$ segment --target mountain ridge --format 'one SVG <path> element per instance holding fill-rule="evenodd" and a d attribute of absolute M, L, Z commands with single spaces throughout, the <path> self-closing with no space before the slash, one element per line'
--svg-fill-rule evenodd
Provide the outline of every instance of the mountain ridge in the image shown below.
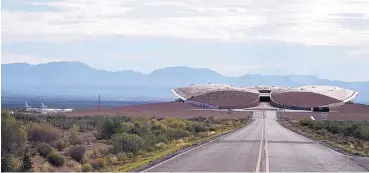
<path fill-rule="evenodd" d="M 282 86 L 295 87 L 303 85 L 329 85 L 336 86 L 357 91 L 359 92 L 358 100 L 361 101 L 369 102 L 369 91 L 365 88 L 369 88 L 369 82 L 365 81 L 359 82 L 349 82 L 325 79 L 322 79 L 315 75 L 299 75 L 295 74 L 285 75 L 271 75 L 247 74 L 237 77 L 224 76 L 215 71 L 204 68 L 193 68 L 182 66 L 167 67 L 155 70 L 150 73 L 146 74 L 131 70 L 123 70 L 115 72 L 97 69 L 80 62 L 54 62 L 34 65 L 23 63 L 2 64 L 2 93 L 14 92 L 29 93 L 49 94 L 53 95 L 57 94 L 74 95 L 78 94 L 85 95 L 90 95 L 98 93 L 108 93 L 112 95 L 135 97 L 143 97 L 147 96 L 151 98 L 158 97 L 173 98 L 172 94 L 170 93 L 170 89 L 194 84 L 217 83 L 229 84 L 239 86 L 264 85 L 278 85 Z"/>

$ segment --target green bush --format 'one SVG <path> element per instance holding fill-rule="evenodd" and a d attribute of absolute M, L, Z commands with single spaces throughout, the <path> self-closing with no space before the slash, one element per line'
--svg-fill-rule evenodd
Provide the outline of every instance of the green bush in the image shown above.
<path fill-rule="evenodd" d="M 57 141 L 55 145 L 57 146 L 55 147 L 59 150 L 57 151 L 63 151 L 66 147 L 67 146 L 66 142 L 60 140 L 58 141 Z"/>
<path fill-rule="evenodd" d="M 80 131 L 80 127 L 77 125 L 73 124 L 72 128 L 71 129 L 71 133 L 69 137 L 69 143 L 72 145 L 80 145 L 84 143 L 84 138 L 82 136 L 78 136 L 78 132 Z"/>
<path fill-rule="evenodd" d="M 143 146 L 144 142 L 144 140 L 139 136 L 134 134 L 124 133 L 120 133 L 113 136 L 112 139 L 114 150 L 116 152 L 124 151 L 125 152 L 131 152 L 135 153 Z"/>
<path fill-rule="evenodd" d="M 163 135 L 166 133 L 167 129 L 167 128 L 164 124 L 159 121 L 155 119 L 152 120 L 153 126 L 151 128 L 152 133 L 156 135 L 156 136 Z"/>
<path fill-rule="evenodd" d="M 337 133 L 343 133 L 344 131 L 344 129 L 341 123 L 332 121 L 333 122 L 327 122 L 327 126 L 326 124 L 325 127 L 329 132 L 336 134 Z"/>
<path fill-rule="evenodd" d="M 68 149 L 67 154 L 67 155 L 71 157 L 78 162 L 82 162 L 83 161 L 86 150 L 83 146 L 72 146 Z"/>
<path fill-rule="evenodd" d="M 4 172 L 12 172 L 16 169 L 15 168 L 12 155 L 8 154 L 4 155 L 2 155 L 1 162 L 1 171 Z"/>
<path fill-rule="evenodd" d="M 12 154 L 20 154 L 19 151 L 22 151 L 22 149 L 25 145 L 25 143 L 27 139 L 27 132 L 21 122 L 17 121 L 14 117 L 10 115 L 5 113 L 1 113 L 1 155 Z"/>
<path fill-rule="evenodd" d="M 55 152 L 54 148 L 48 144 L 44 142 L 40 144 L 39 144 L 37 148 L 37 150 L 40 154 L 40 155 L 45 157 L 49 155 L 50 154 Z"/>
<path fill-rule="evenodd" d="M 202 124 L 198 123 L 194 123 L 193 125 L 194 131 L 195 133 L 204 132 L 208 131 L 209 129 L 205 126 Z"/>
<path fill-rule="evenodd" d="M 47 157 L 47 158 L 49 162 L 50 163 L 55 166 L 63 166 L 64 162 L 65 162 L 64 157 L 58 154 L 54 153 L 50 153 Z"/>
<path fill-rule="evenodd" d="M 174 130 L 172 127 L 170 130 L 169 128 L 168 134 L 171 138 L 175 139 L 179 139 L 190 136 L 192 134 L 189 131 L 181 129 L 174 128 Z"/>
<path fill-rule="evenodd" d="M 329 132 L 335 134 L 341 134 L 347 136 L 351 136 L 364 140 L 369 140 L 369 122 L 363 121 L 323 121 L 325 122 L 319 121 L 306 120 L 303 120 L 299 121 L 300 125 L 307 126 L 311 128 L 316 130 L 325 129 Z"/>
<path fill-rule="evenodd" d="M 32 161 L 30 156 L 28 152 L 28 150 L 26 150 L 23 155 L 22 158 L 21 166 L 20 167 L 20 171 L 23 172 L 27 172 L 31 170 L 32 168 Z"/>
<path fill-rule="evenodd" d="M 364 140 L 369 140 L 369 126 L 365 126 L 363 125 L 361 126 L 360 126 L 358 131 L 360 135 L 359 137 Z"/>
<path fill-rule="evenodd" d="M 129 133 L 132 129 L 134 129 L 135 126 L 133 126 L 135 125 L 129 122 L 124 122 L 122 123 L 121 124 L 121 132 L 125 132 Z"/>
<path fill-rule="evenodd" d="M 122 124 L 118 119 L 114 118 L 105 117 L 101 122 L 100 121 L 98 132 L 99 130 L 99 138 L 104 139 L 109 139 L 116 133 L 123 131 L 122 128 Z"/>
<path fill-rule="evenodd" d="M 170 117 L 166 117 L 163 121 L 163 123 L 169 127 L 173 128 L 186 129 L 186 125 L 184 121 L 184 120 L 176 118 Z"/>
<path fill-rule="evenodd" d="M 124 153 L 119 153 L 118 156 L 118 161 L 124 161 L 129 159 L 127 155 Z"/>
<path fill-rule="evenodd" d="M 310 128 L 317 130 L 323 129 L 324 127 L 324 123 L 320 121 L 311 121 L 311 123 L 309 125 Z"/>
<path fill-rule="evenodd" d="M 93 171 L 93 167 L 91 166 L 92 165 L 87 163 L 83 165 L 82 168 L 82 172 L 92 172 Z"/>
<path fill-rule="evenodd" d="M 216 131 L 217 129 L 217 127 L 215 126 L 211 126 L 209 129 L 209 131 Z"/>
<path fill-rule="evenodd" d="M 300 120 L 299 123 L 300 125 L 305 126 L 310 126 L 310 125 L 312 122 L 312 120 L 308 119 L 302 119 L 304 120 Z"/>
<path fill-rule="evenodd" d="M 156 143 L 156 148 L 160 149 L 164 149 L 168 147 L 167 146 L 165 143 L 158 143 L 157 145 Z"/>
<path fill-rule="evenodd" d="M 56 141 L 59 139 L 60 139 L 60 132 L 56 129 L 50 126 L 41 124 L 31 124 L 27 129 L 28 135 L 28 139 L 32 141 L 41 142 L 46 142 L 48 143 Z"/>

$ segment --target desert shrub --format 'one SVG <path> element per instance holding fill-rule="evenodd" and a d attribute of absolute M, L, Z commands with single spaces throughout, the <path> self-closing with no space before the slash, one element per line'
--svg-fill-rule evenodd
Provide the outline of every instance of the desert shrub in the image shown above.
<path fill-rule="evenodd" d="M 96 170 L 97 170 L 101 169 L 105 167 L 105 160 L 102 158 L 98 158 L 96 159 L 91 161 L 91 166 Z"/>
<path fill-rule="evenodd" d="M 71 134 L 69 137 L 69 143 L 72 145 L 82 145 L 84 142 L 84 138 L 81 136 L 79 136 Z"/>
<path fill-rule="evenodd" d="M 217 129 L 217 127 L 215 126 L 211 126 L 210 128 L 209 126 L 209 131 L 216 131 Z"/>
<path fill-rule="evenodd" d="M 116 152 L 124 151 L 125 152 L 131 152 L 135 153 L 143 146 L 144 142 L 144 140 L 139 136 L 134 134 L 124 133 L 120 133 L 113 136 L 112 139 L 114 150 Z"/>
<path fill-rule="evenodd" d="M 57 141 L 55 145 L 56 147 L 59 151 L 63 151 L 66 147 L 67 145 L 65 141 L 64 141 L 58 140 L 60 141 Z"/>
<path fill-rule="evenodd" d="M 100 121 L 98 132 L 99 130 L 99 138 L 102 139 L 110 139 L 114 134 L 120 132 L 118 131 L 122 131 L 122 125 L 118 119 L 114 118 L 111 118 L 107 117 Z"/>
<path fill-rule="evenodd" d="M 159 135 L 161 135 L 166 133 L 167 128 L 164 124 L 159 121 L 155 119 L 152 120 L 153 126 L 151 128 L 152 133 L 158 136 Z"/>
<path fill-rule="evenodd" d="M 11 154 L 18 154 L 19 151 L 22 151 L 22 149 L 25 145 L 25 144 L 27 137 L 27 132 L 22 124 L 18 121 L 12 116 L 8 114 L 2 112 L 1 117 L 1 153 L 2 155 Z"/>
<path fill-rule="evenodd" d="M 311 123 L 309 125 L 310 128 L 317 130 L 323 129 L 324 127 L 324 123 L 320 121 L 311 121 Z"/>
<path fill-rule="evenodd" d="M 359 135 L 359 139 L 360 138 L 364 140 L 369 140 L 369 126 L 367 126 L 361 125 L 358 130 Z"/>
<path fill-rule="evenodd" d="M 15 168 L 12 155 L 10 154 L 4 154 L 6 155 L 2 155 L 1 162 L 1 171 L 4 172 L 12 172 L 16 169 Z"/>
<path fill-rule="evenodd" d="M 157 149 L 163 149 L 167 148 L 167 145 L 164 143 L 159 143 L 155 145 Z"/>
<path fill-rule="evenodd" d="M 193 126 L 195 134 L 196 133 L 209 131 L 207 130 L 209 129 L 202 124 L 198 123 L 194 123 Z"/>
<path fill-rule="evenodd" d="M 60 132 L 56 129 L 50 126 L 42 124 L 31 124 L 27 129 L 28 135 L 28 139 L 32 141 L 41 142 L 46 142 L 48 143 L 53 142 L 59 139 L 60 139 Z"/>
<path fill-rule="evenodd" d="M 180 119 L 171 117 L 166 117 L 163 121 L 163 123 L 169 127 L 174 128 L 185 129 L 186 127 L 186 125 L 184 121 Z"/>
<path fill-rule="evenodd" d="M 310 126 L 310 125 L 312 122 L 312 120 L 306 119 L 302 119 L 304 120 L 300 120 L 299 123 L 300 125 L 305 126 Z"/>
<path fill-rule="evenodd" d="M 349 136 L 352 135 L 357 137 L 358 124 L 350 122 L 345 122 L 347 123 L 343 124 L 344 125 L 344 129 L 343 133 L 345 136 Z"/>
<path fill-rule="evenodd" d="M 56 153 L 50 153 L 47 157 L 47 158 L 49 162 L 50 163 L 55 166 L 63 166 L 64 162 L 65 162 L 64 157 Z"/>
<path fill-rule="evenodd" d="M 82 146 L 72 146 L 68 149 L 67 154 L 67 155 L 71 157 L 78 162 L 82 162 L 84 158 L 84 153 L 85 155 L 86 149 Z"/>
<path fill-rule="evenodd" d="M 50 154 L 55 152 L 54 148 L 48 144 L 44 142 L 42 143 L 37 146 L 37 150 L 40 154 L 40 155 L 45 157 L 49 155 Z"/>
<path fill-rule="evenodd" d="M 32 168 L 32 161 L 28 151 L 27 149 L 22 156 L 20 170 L 22 172 L 27 172 L 31 170 Z"/>
<path fill-rule="evenodd" d="M 343 124 L 338 123 L 340 122 L 336 122 L 332 121 L 332 122 L 327 121 L 325 127 L 328 131 L 335 134 L 336 133 L 343 133 L 344 129 L 342 125 Z"/>
<path fill-rule="evenodd" d="M 134 127 L 133 129 L 129 131 L 129 133 L 134 134 L 135 134 L 142 137 L 150 135 L 152 133 L 151 130 L 152 127 L 151 126 L 152 124 L 148 122 L 146 122 L 142 120 L 140 121 L 141 120 L 136 120 L 134 123 Z"/>
<path fill-rule="evenodd" d="M 73 124 L 72 128 L 71 129 L 71 133 L 69 137 L 69 141 L 71 145 L 79 145 L 83 144 L 84 140 L 85 139 L 81 136 L 78 136 L 78 132 L 80 131 L 80 127 L 77 125 Z"/>
<path fill-rule="evenodd" d="M 114 154 L 109 154 L 109 155 L 104 157 L 105 163 L 108 165 L 114 164 L 113 165 L 118 163 L 118 159 L 117 156 L 113 155 Z"/>
<path fill-rule="evenodd" d="M 118 156 L 118 161 L 124 161 L 129 159 L 127 155 L 124 153 L 118 153 L 117 158 Z"/>
<path fill-rule="evenodd" d="M 136 156 L 132 153 L 127 153 L 127 157 L 131 159 L 132 158 Z"/>
<path fill-rule="evenodd" d="M 122 123 L 121 124 L 121 132 L 127 132 L 128 133 L 135 127 L 134 124 L 133 124 L 129 122 L 124 122 Z"/>
<path fill-rule="evenodd" d="M 155 143 L 159 143 L 162 142 L 167 143 L 168 142 L 168 138 L 167 134 L 161 134 L 156 136 L 155 137 Z"/>
<path fill-rule="evenodd" d="M 42 163 L 42 164 L 38 166 L 39 172 L 55 172 L 55 168 L 48 162 L 46 162 Z"/>
<path fill-rule="evenodd" d="M 71 128 L 71 132 L 75 134 L 76 134 L 80 131 L 80 127 L 78 125 L 74 124 L 73 124 Z"/>
<path fill-rule="evenodd" d="M 174 129 L 172 128 L 170 129 L 169 129 L 168 133 L 169 137 L 173 138 L 174 139 L 178 139 L 190 136 L 192 134 L 186 130 L 174 128 Z"/>
<path fill-rule="evenodd" d="M 82 168 L 82 172 L 92 172 L 93 170 L 93 166 L 92 168 L 91 164 L 87 163 L 83 165 Z"/>

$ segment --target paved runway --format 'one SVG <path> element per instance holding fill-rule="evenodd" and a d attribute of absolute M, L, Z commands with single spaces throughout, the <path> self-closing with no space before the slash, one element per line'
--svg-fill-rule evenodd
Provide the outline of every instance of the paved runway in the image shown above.
<path fill-rule="evenodd" d="M 254 116 L 254 121 L 250 123 L 247 127 L 228 135 L 217 139 L 161 163 L 149 168 L 144 171 L 157 172 L 313 172 L 343 172 L 347 171 L 354 172 L 366 172 L 365 169 L 355 164 L 349 159 L 306 138 L 284 128 L 276 121 L 276 115 L 275 111 L 255 111 Z"/>

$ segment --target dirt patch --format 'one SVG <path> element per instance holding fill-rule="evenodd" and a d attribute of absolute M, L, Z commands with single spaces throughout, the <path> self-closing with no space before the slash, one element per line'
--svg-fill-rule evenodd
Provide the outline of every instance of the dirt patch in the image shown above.
<path fill-rule="evenodd" d="M 186 103 L 178 102 L 162 102 L 164 103 L 159 103 L 139 105 L 111 108 L 91 109 L 77 110 L 74 112 L 69 113 L 65 113 L 66 116 L 99 116 L 103 115 L 114 116 L 144 117 L 172 117 L 185 118 L 185 119 L 198 117 L 202 116 L 203 117 L 220 117 L 229 118 L 236 117 L 234 118 L 243 117 L 247 117 L 252 115 L 252 112 L 244 111 L 246 112 L 233 112 L 232 114 L 228 114 L 224 111 L 214 110 L 208 109 L 210 110 L 197 110 L 200 108 Z"/>
<path fill-rule="evenodd" d="M 335 108 L 333 108 L 332 111 L 335 111 L 343 113 L 354 113 L 365 114 L 369 115 L 369 105 L 361 104 L 348 104 Z"/>

